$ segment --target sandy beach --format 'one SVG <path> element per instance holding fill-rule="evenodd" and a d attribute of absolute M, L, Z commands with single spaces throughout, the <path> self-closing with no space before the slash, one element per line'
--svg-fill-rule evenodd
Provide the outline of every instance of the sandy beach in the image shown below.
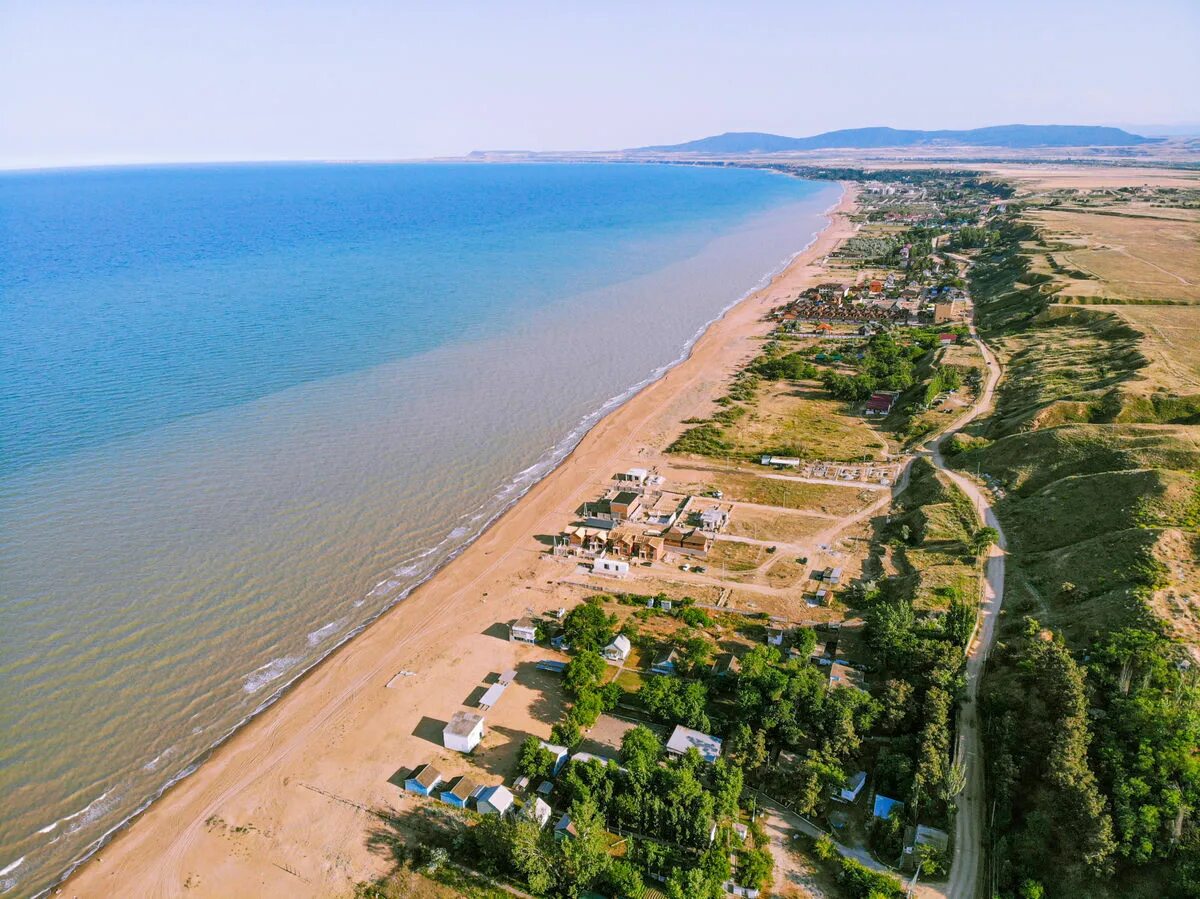
<path fill-rule="evenodd" d="M 61 886 L 66 896 L 333 896 L 349 894 L 353 884 L 388 870 L 388 857 L 367 843 L 379 809 L 402 815 L 415 806 L 390 779 L 422 762 L 434 762 L 448 775 L 470 772 L 477 780 L 495 783 L 509 776 L 517 746 L 528 733 L 546 737 L 561 711 L 554 676 L 534 671 L 532 662 L 553 655 L 544 649 L 508 641 L 506 624 L 530 610 L 538 613 L 579 602 L 587 593 L 560 582 L 562 570 L 535 537 L 559 532 L 596 485 L 663 448 L 682 428 L 683 419 L 708 415 L 729 374 L 757 351 L 757 339 L 768 331 L 763 312 L 823 277 L 822 259 L 855 228 L 846 214 L 854 205 L 855 188 L 849 184 L 826 229 L 772 283 L 731 309 L 698 340 L 690 357 L 596 425 L 571 455 L 450 565 L 295 685 L 288 694 L 231 738 L 192 776 L 178 784 Z M 471 758 L 441 748 L 441 727 L 458 710 L 473 705 L 486 682 L 507 668 L 518 668 L 518 679 L 488 718 L 489 735 Z"/>

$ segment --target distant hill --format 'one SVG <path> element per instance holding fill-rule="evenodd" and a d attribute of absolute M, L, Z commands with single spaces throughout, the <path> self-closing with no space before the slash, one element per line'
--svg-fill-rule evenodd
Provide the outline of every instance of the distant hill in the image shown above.
<path fill-rule="evenodd" d="M 637 148 L 628 152 L 656 152 L 720 154 L 743 153 L 768 153 L 797 150 L 890 148 L 929 145 L 1030 148 L 1089 146 L 1120 147 L 1151 143 L 1155 140 L 1114 127 L 1066 125 L 1021 125 L 1017 124 L 962 130 L 902 130 L 884 127 L 873 127 L 832 131 L 808 137 L 796 138 L 757 132 L 732 132 L 679 144 Z"/>

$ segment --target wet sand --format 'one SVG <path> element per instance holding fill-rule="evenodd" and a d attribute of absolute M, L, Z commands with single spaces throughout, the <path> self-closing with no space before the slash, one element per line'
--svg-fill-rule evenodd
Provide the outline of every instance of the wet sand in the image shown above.
<path fill-rule="evenodd" d="M 689 358 L 596 425 L 567 459 L 446 568 L 299 682 L 287 695 L 220 747 L 198 772 L 177 785 L 67 880 L 64 896 L 333 896 L 349 894 L 353 884 L 388 870 L 388 852 L 369 846 L 370 833 L 381 825 L 375 809 L 404 815 L 415 806 L 389 778 L 422 762 L 433 761 L 449 776 L 469 771 L 479 781 L 498 782 L 509 774 L 518 743 L 529 733 L 546 737 L 562 709 L 553 677 L 535 672 L 532 663 L 553 653 L 507 640 L 507 623 L 531 610 L 539 613 L 576 602 L 585 594 L 556 582 L 564 571 L 535 536 L 560 533 L 579 503 L 616 472 L 635 465 L 645 449 L 659 450 L 682 429 L 683 419 L 709 414 L 731 371 L 757 352 L 758 340 L 770 327 L 761 320 L 766 310 L 826 276 L 820 262 L 854 227 L 845 214 L 853 205 L 855 190 L 849 185 L 827 229 L 767 287 L 735 306 L 700 338 Z M 441 749 L 441 727 L 458 710 L 472 707 L 485 682 L 511 666 L 519 669 L 518 679 L 487 717 L 490 733 L 470 759 Z"/>

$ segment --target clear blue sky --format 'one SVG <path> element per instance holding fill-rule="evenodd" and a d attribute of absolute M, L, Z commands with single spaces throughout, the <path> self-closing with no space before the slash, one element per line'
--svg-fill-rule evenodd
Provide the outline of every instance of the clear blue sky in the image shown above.
<path fill-rule="evenodd" d="M 757 130 L 796 135 L 867 125 L 931 128 L 1013 123 L 1179 123 L 1200 121 L 1200 2 L 1196 0 L 1114 0 L 978 3 L 968 0 L 718 3 L 520 0 L 480 2 L 306 2 L 199 0 L 0 0 L 0 167 L 211 159 L 401 158 L 459 154 L 475 149 L 602 149 L 681 141 L 728 130 Z"/>

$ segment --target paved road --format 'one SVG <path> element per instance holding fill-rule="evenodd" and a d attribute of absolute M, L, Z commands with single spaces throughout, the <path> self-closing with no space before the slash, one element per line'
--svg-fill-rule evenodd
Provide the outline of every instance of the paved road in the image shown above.
<path fill-rule="evenodd" d="M 972 501 L 981 520 L 1001 534 L 997 545 L 992 547 L 987 557 L 979 617 L 967 652 L 965 696 L 959 706 L 955 763 L 965 767 L 966 785 L 957 798 L 957 814 L 955 824 L 955 847 L 949 879 L 938 891 L 953 899 L 975 899 L 980 894 L 985 827 L 984 765 L 977 710 L 978 685 L 994 640 L 996 624 L 1004 595 L 1006 539 L 986 494 L 974 482 L 947 467 L 940 447 L 945 439 L 991 408 L 1002 369 L 992 351 L 981 341 L 973 324 L 970 333 L 984 357 L 989 372 L 978 401 L 945 432 L 926 447 L 933 464 L 947 475 Z"/>

